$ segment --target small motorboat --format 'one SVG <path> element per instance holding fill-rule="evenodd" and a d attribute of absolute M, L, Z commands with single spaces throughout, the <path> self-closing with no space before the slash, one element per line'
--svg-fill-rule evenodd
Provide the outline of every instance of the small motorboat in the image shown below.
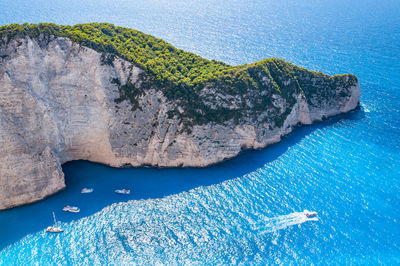
<path fill-rule="evenodd" d="M 56 226 L 57 224 L 57 223 L 54 212 L 53 211 L 54 226 L 50 226 L 46 228 L 46 231 L 52 233 L 60 233 L 64 231 L 62 228 Z"/>
<path fill-rule="evenodd" d="M 76 213 L 80 212 L 80 209 L 78 207 L 66 205 L 63 209 L 63 211 L 71 212 Z"/>
<path fill-rule="evenodd" d="M 83 188 L 81 191 L 82 194 L 91 193 L 95 190 L 92 188 Z"/>
<path fill-rule="evenodd" d="M 130 194 L 130 190 L 124 189 L 118 189 L 114 191 L 117 193 L 120 194 Z"/>
<path fill-rule="evenodd" d="M 52 226 L 50 226 L 46 228 L 46 231 L 52 233 L 59 233 L 64 232 L 64 230 L 58 227 Z"/>
<path fill-rule="evenodd" d="M 303 213 L 307 218 L 311 218 L 316 216 L 317 214 L 317 212 L 313 211 L 304 210 Z"/>

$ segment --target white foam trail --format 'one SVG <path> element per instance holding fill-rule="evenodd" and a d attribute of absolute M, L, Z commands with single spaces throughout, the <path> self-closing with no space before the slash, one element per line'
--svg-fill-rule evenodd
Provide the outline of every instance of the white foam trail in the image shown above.
<path fill-rule="evenodd" d="M 290 226 L 301 224 L 308 221 L 318 221 L 317 217 L 308 218 L 303 212 L 295 212 L 293 213 L 279 216 L 271 218 L 266 221 L 264 225 L 265 229 L 267 232 L 271 232 L 279 230 L 284 229 Z"/>

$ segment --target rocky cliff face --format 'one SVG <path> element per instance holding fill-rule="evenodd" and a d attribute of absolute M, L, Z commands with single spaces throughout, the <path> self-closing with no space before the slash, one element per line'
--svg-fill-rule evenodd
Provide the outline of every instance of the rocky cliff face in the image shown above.
<path fill-rule="evenodd" d="M 200 93 L 203 103 L 211 109 L 229 108 L 230 112 L 239 112 L 245 106 L 250 112 L 241 112 L 239 121 L 232 119 L 219 123 L 213 122 L 190 125 L 189 130 L 181 118 L 186 112 L 178 103 L 167 99 L 160 88 L 150 87 L 137 96 L 137 108 L 133 108 L 130 100 L 121 100 L 121 84 L 129 84 L 139 89 L 146 80 L 146 73 L 135 65 L 116 57 L 110 63 L 105 62 L 103 54 L 77 44 L 64 37 L 55 37 L 45 42 L 27 37 L 12 40 L 0 47 L 0 210 L 39 200 L 65 187 L 61 164 L 71 160 L 83 159 L 115 166 L 130 165 L 134 166 L 147 165 L 164 167 L 187 166 L 206 166 L 235 156 L 244 148 L 260 148 L 279 141 L 283 135 L 290 133 L 296 124 L 309 124 L 327 117 L 350 111 L 358 106 L 360 95 L 359 83 L 349 84 L 350 76 L 344 75 L 336 78 L 335 87 L 326 90 L 323 79 L 306 74 L 301 78 L 315 90 L 313 94 L 308 90 L 291 93 L 292 102 L 283 98 L 280 93 L 269 90 L 268 84 L 272 82 L 269 77 L 261 77 L 265 82 L 265 90 L 250 90 L 242 97 L 221 93 L 218 88 L 211 85 L 204 87 Z M 270 98 L 272 105 L 254 115 L 253 109 L 256 103 L 252 100 L 265 95 Z M 282 81 L 287 85 L 295 81 L 290 78 Z M 179 114 L 171 116 L 169 111 L 177 109 Z"/>

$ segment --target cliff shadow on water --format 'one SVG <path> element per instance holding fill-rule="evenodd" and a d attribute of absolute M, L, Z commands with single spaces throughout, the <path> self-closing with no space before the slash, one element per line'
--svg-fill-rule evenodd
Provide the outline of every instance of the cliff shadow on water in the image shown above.
<path fill-rule="evenodd" d="M 349 113 L 339 115 L 319 123 L 308 126 L 299 126 L 292 133 L 285 137 L 278 143 L 263 149 L 245 151 L 235 158 L 206 168 L 120 168 L 120 169 L 86 161 L 72 161 L 63 165 L 63 170 L 65 174 L 66 189 L 41 201 L 31 204 L 7 210 L 0 211 L 0 250 L 29 234 L 43 230 L 53 223 L 52 212 L 54 211 L 58 220 L 62 222 L 68 222 L 92 215 L 112 203 L 133 200 L 160 198 L 186 191 L 202 186 L 208 186 L 220 183 L 227 180 L 242 176 L 255 170 L 273 161 L 286 152 L 291 146 L 295 145 L 312 132 L 319 129 L 331 126 L 340 120 L 358 120 L 365 117 L 362 107 Z M 81 209 L 80 213 L 66 213 L 61 210 L 66 205 L 77 206 Z M 124 195 L 116 194 L 114 190 L 123 188 L 131 189 L 131 195 Z M 88 194 L 81 194 L 80 190 L 85 187 L 93 188 L 95 192 Z"/>

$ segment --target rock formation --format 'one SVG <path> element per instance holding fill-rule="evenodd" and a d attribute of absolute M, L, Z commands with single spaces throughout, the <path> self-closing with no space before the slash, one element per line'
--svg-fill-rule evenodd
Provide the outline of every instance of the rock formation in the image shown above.
<path fill-rule="evenodd" d="M 203 104 L 212 110 L 222 107 L 232 112 L 241 119 L 228 119 L 224 121 L 187 124 L 183 119 L 186 111 L 185 107 L 167 98 L 161 89 L 150 87 L 136 98 L 138 108 L 133 108 L 130 100 L 121 98 L 121 84 L 130 84 L 138 89 L 146 78 L 146 71 L 130 62 L 115 56 L 110 64 L 104 63 L 104 54 L 76 43 L 65 37 L 53 37 L 45 42 L 27 36 L 8 40 L 0 49 L 0 210 L 36 201 L 63 189 L 65 185 L 61 165 L 67 161 L 83 159 L 118 167 L 126 165 L 137 166 L 146 165 L 162 167 L 194 166 L 199 167 L 207 166 L 235 156 L 243 149 L 257 149 L 279 141 L 281 137 L 291 132 L 296 124 L 310 124 L 328 117 L 349 111 L 357 107 L 360 97 L 360 89 L 357 79 L 350 75 L 335 76 L 333 87 L 326 88 L 326 80 L 334 78 L 325 75 L 315 75 L 316 72 L 303 71 L 305 76 L 301 77 L 303 90 L 290 92 L 293 101 L 289 101 L 277 91 L 271 90 L 269 85 L 273 82 L 270 77 L 260 76 L 266 88 L 249 90 L 240 97 L 222 92 L 213 84 L 203 87 L 199 94 Z M 272 103 L 254 116 L 255 100 L 265 95 Z M 298 80 L 287 78 L 283 83 L 288 86 Z M 249 110 L 243 112 L 243 106 Z M 171 110 L 178 111 L 171 115 Z"/>

